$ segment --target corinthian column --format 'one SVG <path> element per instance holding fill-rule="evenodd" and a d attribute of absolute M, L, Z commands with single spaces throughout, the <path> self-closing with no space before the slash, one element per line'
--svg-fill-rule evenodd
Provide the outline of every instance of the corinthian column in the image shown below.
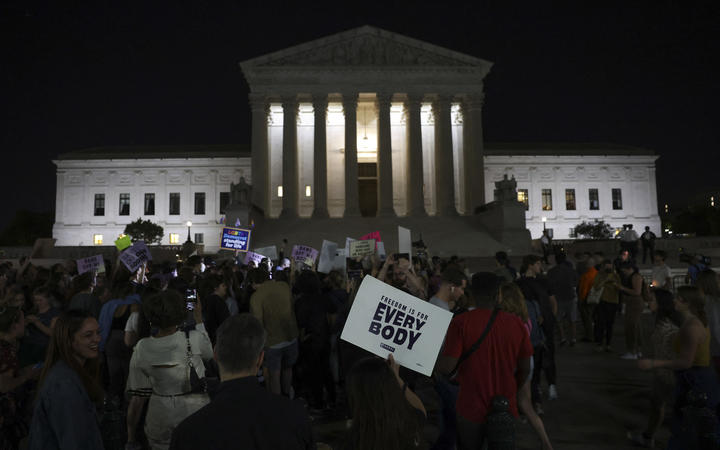
<path fill-rule="evenodd" d="M 290 219 L 298 217 L 299 196 L 298 195 L 298 157 L 297 134 L 298 101 L 295 96 L 282 98 L 283 116 L 283 148 L 282 179 L 283 191 L 282 208 L 280 218 L 285 218 Z"/>
<path fill-rule="evenodd" d="M 314 208 L 312 214 L 312 218 L 329 218 L 327 206 L 327 146 L 326 127 L 328 100 L 326 95 L 313 95 L 314 124 L 314 167 L 313 171 L 314 191 Z"/>
<path fill-rule="evenodd" d="M 406 191 L 407 199 L 407 216 L 427 216 L 424 205 L 423 184 L 422 138 L 421 129 L 421 118 L 420 109 L 423 96 L 418 94 L 408 94 L 404 104 L 406 116 L 407 142 L 407 159 L 406 176 L 407 187 Z"/>
<path fill-rule="evenodd" d="M 345 119 L 345 148 L 344 152 L 345 166 L 345 206 L 344 217 L 356 217 L 360 216 L 359 201 L 357 147 L 357 116 L 358 94 L 353 92 L 352 94 L 343 94 L 343 108 Z"/>
<path fill-rule="evenodd" d="M 442 95 L 437 97 L 433 102 L 432 107 L 434 116 L 435 130 L 435 182 L 437 197 L 437 215 L 442 216 L 456 216 L 457 212 L 455 207 L 454 184 L 453 155 L 451 125 L 451 96 L 446 96 Z"/>
<path fill-rule="evenodd" d="M 266 98 L 263 94 L 251 93 L 249 99 L 251 110 L 252 123 L 251 148 L 252 203 L 263 211 L 264 214 L 269 214 L 269 193 L 270 189 L 269 176 L 269 165 L 268 132 L 267 123 L 268 125 L 269 104 Z"/>
<path fill-rule="evenodd" d="M 377 215 L 381 217 L 395 217 L 395 213 L 393 205 L 392 157 L 391 132 L 391 122 L 390 111 L 392 94 L 378 93 L 376 97 L 376 106 L 378 114 L 378 178 L 379 184 L 378 211 Z"/>
<path fill-rule="evenodd" d="M 481 93 L 466 95 L 462 102 L 463 118 L 463 177 L 465 210 L 466 214 L 473 214 L 478 207 L 486 203 L 485 198 L 484 148 L 482 122 L 482 108 L 484 95 Z"/>

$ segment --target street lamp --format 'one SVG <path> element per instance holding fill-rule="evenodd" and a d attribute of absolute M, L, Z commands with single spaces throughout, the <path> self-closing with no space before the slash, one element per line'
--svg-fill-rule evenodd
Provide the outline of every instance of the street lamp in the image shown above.
<path fill-rule="evenodd" d="M 186 224 L 188 228 L 188 232 L 187 241 L 185 242 L 192 243 L 191 236 L 190 234 L 191 230 L 192 223 L 189 219 L 186 223 Z"/>
<path fill-rule="evenodd" d="M 543 229 L 545 232 L 546 228 L 547 217 L 542 216 L 541 220 L 543 224 Z"/>

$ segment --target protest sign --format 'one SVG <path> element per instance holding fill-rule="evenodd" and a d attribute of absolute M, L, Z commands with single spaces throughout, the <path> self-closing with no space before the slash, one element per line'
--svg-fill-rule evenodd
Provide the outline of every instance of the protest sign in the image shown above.
<path fill-rule="evenodd" d="M 333 268 L 337 252 L 337 243 L 325 240 L 323 240 L 318 262 L 317 271 L 321 273 L 329 273 Z"/>
<path fill-rule="evenodd" d="M 274 261 L 278 259 L 277 249 L 275 245 L 271 246 L 270 246 L 259 248 L 254 249 L 255 252 L 262 255 L 266 255 L 268 259 L 272 260 Z"/>
<path fill-rule="evenodd" d="M 227 250 L 235 250 L 245 252 L 249 250 L 250 237 L 251 231 L 246 229 L 224 227 L 222 230 L 220 248 Z"/>
<path fill-rule="evenodd" d="M 412 248 L 411 231 L 403 227 L 398 226 L 398 253 L 407 253 L 409 257 L 410 263 L 412 263 Z"/>
<path fill-rule="evenodd" d="M 298 264 L 303 264 L 308 258 L 312 260 L 312 263 L 309 265 L 313 265 L 318 256 L 319 252 L 315 249 L 311 247 L 302 245 L 295 245 L 293 247 L 291 255 L 294 261 Z"/>
<path fill-rule="evenodd" d="M 366 255 L 373 254 L 375 250 L 375 242 L 374 238 L 369 240 L 362 240 L 354 241 L 350 242 L 350 246 L 349 257 L 353 258 L 357 257 L 361 257 Z"/>
<path fill-rule="evenodd" d="M 105 272 L 104 261 L 102 255 L 98 255 L 94 256 L 76 260 L 77 265 L 78 273 L 79 274 L 92 271 L 97 273 L 101 273 Z"/>
<path fill-rule="evenodd" d="M 451 313 L 369 276 L 365 276 L 354 301 L 340 338 L 384 358 L 391 352 L 398 364 L 430 377 L 452 317 Z"/>
<path fill-rule="evenodd" d="M 348 237 L 346 237 L 345 248 L 346 254 L 349 255 L 350 251 L 350 243 L 354 241 L 355 241 L 355 239 Z"/>
<path fill-rule="evenodd" d="M 246 254 L 245 261 L 244 259 L 244 264 L 248 265 L 250 262 L 254 262 L 257 268 L 263 259 L 268 257 L 261 254 L 251 251 L 248 251 Z"/>
<path fill-rule="evenodd" d="M 379 231 L 375 231 L 373 232 L 365 235 L 359 238 L 359 240 L 367 240 L 374 239 L 375 241 L 375 249 L 377 249 L 379 244 L 382 240 L 381 239 L 380 233 Z"/>
<path fill-rule="evenodd" d="M 120 255 L 120 260 L 128 269 L 132 273 L 136 272 L 141 267 L 144 262 L 152 260 L 149 250 L 143 241 L 138 241 L 124 251 Z"/>
<path fill-rule="evenodd" d="M 345 272 L 347 268 L 347 262 L 346 258 L 348 253 L 344 248 L 340 248 L 336 250 L 336 254 L 333 265 L 333 269 L 338 271 Z"/>
<path fill-rule="evenodd" d="M 114 242 L 119 251 L 122 251 L 131 246 L 132 244 L 130 236 L 126 235 L 119 238 Z"/>
<path fill-rule="evenodd" d="M 376 242 L 376 249 L 378 256 L 381 260 L 386 258 L 386 251 L 383 242 Z"/>

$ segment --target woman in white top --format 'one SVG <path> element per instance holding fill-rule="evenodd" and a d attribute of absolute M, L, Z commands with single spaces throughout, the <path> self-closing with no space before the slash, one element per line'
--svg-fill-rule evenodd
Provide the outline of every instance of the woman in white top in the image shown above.
<path fill-rule="evenodd" d="M 143 310 L 153 328 L 160 330 L 153 336 L 141 339 L 136 345 L 131 359 L 127 387 L 127 391 L 131 398 L 127 414 L 128 448 L 139 447 L 136 438 L 136 432 L 142 409 L 149 399 L 149 405 L 145 425 L 145 432 L 152 449 L 168 449 L 172 431 L 183 420 L 208 403 L 209 399 L 206 393 L 191 393 L 190 382 L 190 368 L 188 362 L 188 339 L 192 355 L 192 363 L 199 377 L 203 378 L 205 371 L 203 360 L 210 360 L 213 355 L 210 341 L 202 323 L 202 312 L 200 302 L 195 303 L 193 312 L 197 327 L 188 334 L 178 329 L 186 317 L 186 304 L 184 299 L 177 291 L 167 290 L 147 298 L 143 303 Z"/>

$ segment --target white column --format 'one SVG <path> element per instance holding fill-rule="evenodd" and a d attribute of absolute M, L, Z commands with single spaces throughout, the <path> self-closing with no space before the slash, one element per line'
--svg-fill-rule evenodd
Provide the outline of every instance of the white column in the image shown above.
<path fill-rule="evenodd" d="M 357 146 L 357 116 L 358 94 L 354 93 L 351 94 L 343 94 L 343 109 L 345 117 L 345 148 L 344 152 L 345 160 L 345 206 L 344 217 L 360 217 L 359 200 L 358 175 Z"/>
<path fill-rule="evenodd" d="M 314 208 L 312 214 L 312 218 L 329 218 L 327 206 L 327 142 L 326 127 L 328 102 L 326 94 L 321 95 L 313 96 L 314 124 L 314 156 L 313 182 Z"/>
<path fill-rule="evenodd" d="M 440 95 L 432 102 L 432 108 L 434 116 L 435 136 L 435 187 L 437 195 L 436 199 L 437 203 L 436 214 L 439 216 L 457 216 L 457 211 L 455 207 L 453 157 L 451 119 L 451 96 Z"/>
<path fill-rule="evenodd" d="M 252 203 L 257 207 L 261 209 L 265 215 L 269 215 L 270 210 L 269 203 L 270 182 L 269 171 L 268 124 L 269 105 L 264 95 L 251 93 L 249 97 L 251 109 L 252 124 L 251 145 L 251 157 L 252 197 Z M 233 180 L 234 183 L 240 180 Z"/>
<path fill-rule="evenodd" d="M 392 94 L 382 93 L 376 94 L 376 105 L 378 116 L 378 132 L 377 136 L 378 160 L 378 183 L 379 181 L 378 211 L 377 215 L 380 217 L 396 217 L 393 205 L 392 151 L 390 110 Z"/>
<path fill-rule="evenodd" d="M 463 109 L 464 149 L 463 154 L 463 175 L 465 179 L 466 214 L 474 214 L 475 209 L 485 203 L 484 147 L 482 123 L 482 109 L 484 94 L 469 94 L 464 98 Z"/>
<path fill-rule="evenodd" d="M 405 103 L 406 122 L 407 132 L 407 168 L 406 172 L 407 190 L 407 216 L 421 217 L 427 215 L 424 204 L 423 185 L 423 164 L 421 122 L 420 108 L 423 97 L 422 94 L 408 94 Z"/>
<path fill-rule="evenodd" d="M 296 96 L 282 97 L 283 117 L 283 148 L 282 179 L 283 192 L 282 207 L 280 218 L 286 218 L 290 219 L 298 217 L 299 198 L 298 191 L 298 156 L 297 133 L 298 102 Z"/>

